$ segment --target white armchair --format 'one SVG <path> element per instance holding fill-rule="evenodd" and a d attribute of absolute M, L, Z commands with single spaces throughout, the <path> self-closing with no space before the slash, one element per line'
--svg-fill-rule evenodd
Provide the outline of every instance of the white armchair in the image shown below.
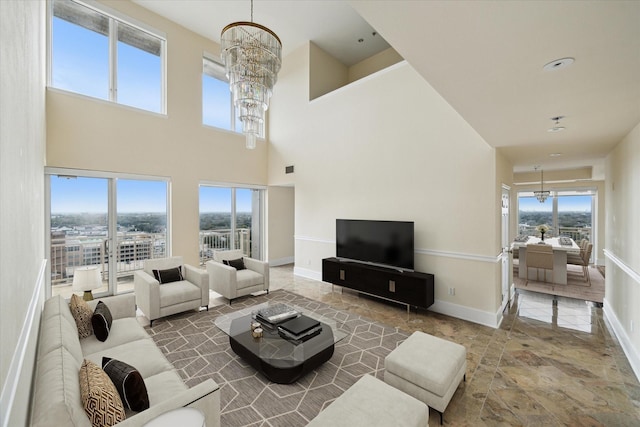
<path fill-rule="evenodd" d="M 269 291 L 269 263 L 243 256 L 242 250 L 228 250 L 226 251 L 213 251 L 213 260 L 208 261 L 206 265 L 209 278 L 209 285 L 210 289 L 220 294 L 229 300 L 230 305 L 233 299 L 260 291 Z M 225 265 L 223 261 L 232 261 L 242 259 L 245 269 L 238 270 L 230 265 Z"/>
<path fill-rule="evenodd" d="M 202 307 L 208 308 L 209 302 L 209 282 L 207 272 L 199 268 L 184 264 L 181 256 L 158 259 L 149 259 L 144 261 L 143 270 L 134 272 L 134 283 L 136 304 L 150 320 L 150 324 L 158 318 Z M 161 284 L 154 276 L 153 270 L 168 270 L 176 267 L 180 268 L 184 280 L 179 280 Z"/>

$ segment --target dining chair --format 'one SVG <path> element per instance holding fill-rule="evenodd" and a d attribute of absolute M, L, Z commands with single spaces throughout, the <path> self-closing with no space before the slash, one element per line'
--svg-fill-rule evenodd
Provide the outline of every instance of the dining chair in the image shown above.
<path fill-rule="evenodd" d="M 589 266 L 593 245 L 592 243 L 587 243 L 585 251 L 581 251 L 579 259 L 569 258 L 567 259 L 567 263 L 573 265 L 578 265 L 582 267 L 584 277 L 586 282 L 591 286 L 590 278 L 589 273 Z"/>
<path fill-rule="evenodd" d="M 590 242 L 586 239 L 582 239 L 579 244 L 580 249 L 580 253 L 567 253 L 567 262 L 568 264 L 577 265 L 582 265 L 582 259 L 585 251 L 586 251 L 588 243 Z"/>
<path fill-rule="evenodd" d="M 553 249 L 551 245 L 541 244 L 528 244 L 527 247 L 526 256 L 527 278 L 525 282 L 526 287 L 529 281 L 528 276 L 528 272 L 529 268 L 537 268 L 537 276 L 536 274 L 537 281 L 540 281 L 539 276 L 540 269 L 552 271 L 552 284 L 553 282 Z M 546 280 L 546 271 L 544 277 Z"/>

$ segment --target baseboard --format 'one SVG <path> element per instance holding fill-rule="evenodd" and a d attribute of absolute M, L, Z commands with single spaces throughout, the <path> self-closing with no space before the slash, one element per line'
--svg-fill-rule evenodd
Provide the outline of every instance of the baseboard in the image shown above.
<path fill-rule="evenodd" d="M 272 267 L 282 266 L 284 265 L 293 264 L 295 261 L 295 257 L 291 256 L 292 257 L 287 257 L 271 260 L 269 260 L 269 266 Z"/>
<path fill-rule="evenodd" d="M 488 312 L 440 300 L 436 300 L 429 310 L 442 314 L 461 319 L 493 328 L 498 328 L 502 320 L 502 309 L 500 309 L 495 313 Z"/>
<path fill-rule="evenodd" d="M 603 303 L 603 311 L 605 319 L 611 326 L 617 338 L 620 343 L 627 358 L 638 380 L 640 381 L 640 355 L 633 345 L 630 339 L 615 313 L 615 312 L 605 297 Z"/>
<path fill-rule="evenodd" d="M 36 322 L 40 320 L 35 317 L 42 311 L 42 302 L 44 295 L 47 260 L 45 259 L 41 264 L 29 304 L 26 310 L 26 316 L 19 336 L 17 345 L 11 360 L 5 381 L 2 387 L 2 391 L 0 395 L 0 413 L 2 417 L 0 421 L 1 426 L 9 426 L 12 418 L 12 411 L 15 399 L 20 385 L 20 381 L 23 376 L 24 365 L 30 338 L 34 327 L 37 328 Z M 31 375 L 25 375 L 30 378 Z M 26 387 L 23 383 L 22 387 Z"/>
<path fill-rule="evenodd" d="M 318 281 L 322 281 L 322 273 L 313 270 L 301 268 L 296 266 L 295 268 L 294 266 L 294 275 Z"/>
<path fill-rule="evenodd" d="M 446 302 L 437 300 L 428 310 L 487 326 L 494 328 L 498 328 L 502 320 L 502 308 L 495 313 L 485 312 L 480 310 Z M 322 273 L 299 267 L 294 267 L 294 275 L 318 281 L 322 281 Z"/>

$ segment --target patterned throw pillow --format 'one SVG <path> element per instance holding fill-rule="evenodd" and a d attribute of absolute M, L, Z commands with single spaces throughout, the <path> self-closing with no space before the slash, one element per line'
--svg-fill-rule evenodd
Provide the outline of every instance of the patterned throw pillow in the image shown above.
<path fill-rule="evenodd" d="M 77 295 L 73 294 L 70 301 L 70 309 L 78 329 L 78 334 L 80 339 L 85 338 L 93 334 L 93 330 L 91 320 L 93 313 L 87 302 Z"/>
<path fill-rule="evenodd" d="M 169 283 L 184 280 L 181 269 L 181 267 L 176 267 L 171 269 L 159 270 L 152 270 L 155 278 L 161 284 Z"/>
<path fill-rule="evenodd" d="M 99 301 L 96 306 L 93 314 L 91 318 L 92 327 L 97 339 L 103 342 L 108 338 L 109 332 L 111 328 L 112 322 L 112 316 L 107 306 L 103 301 Z"/>
<path fill-rule="evenodd" d="M 80 369 L 79 376 L 81 397 L 84 409 L 93 426 L 112 426 L 126 419 L 125 411 L 119 395 L 113 383 L 105 372 L 97 365 L 85 359 Z"/>
<path fill-rule="evenodd" d="M 238 258 L 240 259 L 230 260 L 223 260 L 224 264 L 232 267 L 239 271 L 239 270 L 243 270 L 247 268 L 245 267 L 244 263 L 243 258 Z"/>
<path fill-rule="evenodd" d="M 114 384 L 120 396 L 125 407 L 134 411 L 142 411 L 149 408 L 149 402 L 148 393 L 143 379 L 140 373 L 133 367 L 121 361 L 103 356 L 102 361 L 102 367 Z"/>

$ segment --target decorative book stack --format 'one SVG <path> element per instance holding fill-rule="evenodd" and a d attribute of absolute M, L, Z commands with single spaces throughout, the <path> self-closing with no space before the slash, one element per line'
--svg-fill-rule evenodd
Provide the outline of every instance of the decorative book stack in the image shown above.
<path fill-rule="evenodd" d="M 286 321 L 278 326 L 278 333 L 285 338 L 297 341 L 303 341 L 312 337 L 321 332 L 322 327 L 319 321 L 304 315 L 300 315 L 299 317 Z"/>

